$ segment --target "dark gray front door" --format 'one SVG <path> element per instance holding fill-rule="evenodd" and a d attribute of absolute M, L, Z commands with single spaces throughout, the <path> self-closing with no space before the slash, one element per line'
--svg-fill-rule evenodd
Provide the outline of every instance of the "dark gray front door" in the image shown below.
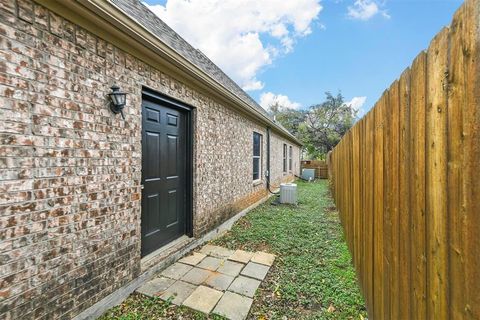
<path fill-rule="evenodd" d="M 186 165 L 186 115 L 181 111 L 169 108 L 164 105 L 144 100 L 142 106 L 142 183 L 144 187 L 142 194 L 142 215 L 141 219 L 142 239 L 142 256 L 146 255 L 186 233 L 186 198 L 187 194 L 186 181 L 187 170 Z"/>

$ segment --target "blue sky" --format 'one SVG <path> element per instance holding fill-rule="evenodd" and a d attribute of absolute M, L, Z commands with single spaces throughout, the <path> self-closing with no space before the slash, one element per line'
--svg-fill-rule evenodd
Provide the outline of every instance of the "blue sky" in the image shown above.
<path fill-rule="evenodd" d="M 203 51 L 245 89 L 251 96 L 264 105 L 272 101 L 280 101 L 293 108 L 305 108 L 323 101 L 325 90 L 335 93 L 340 90 L 348 102 L 354 98 L 363 113 L 371 107 L 386 89 L 412 61 L 420 51 L 427 48 L 429 43 L 436 33 L 449 24 L 455 11 L 463 1 L 453 0 L 253 0 L 146 0 L 150 8 L 192 44 Z"/>

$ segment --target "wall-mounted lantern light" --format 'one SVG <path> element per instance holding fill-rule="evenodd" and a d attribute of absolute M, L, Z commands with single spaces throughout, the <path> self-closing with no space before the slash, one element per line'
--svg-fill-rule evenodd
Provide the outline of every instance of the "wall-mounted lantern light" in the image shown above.
<path fill-rule="evenodd" d="M 125 119 L 125 117 L 123 111 L 124 108 L 126 103 L 126 93 L 120 91 L 120 87 L 115 84 L 111 87 L 112 92 L 108 94 L 110 98 L 110 108 L 112 112 L 116 114 L 121 113 L 123 119 Z"/>

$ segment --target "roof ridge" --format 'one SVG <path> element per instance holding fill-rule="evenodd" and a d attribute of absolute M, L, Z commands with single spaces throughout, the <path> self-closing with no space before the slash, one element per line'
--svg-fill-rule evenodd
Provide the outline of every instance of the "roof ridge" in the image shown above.
<path fill-rule="evenodd" d="M 257 111 L 270 119 L 274 121 L 270 114 L 262 107 L 234 81 L 220 68 L 203 52 L 199 49 L 194 47 L 153 12 L 143 3 L 138 0 L 108 0 L 114 5 L 121 10 L 151 33 L 175 51 L 204 72 L 217 82 Z M 273 122 L 281 129 L 282 129 L 291 136 L 295 138 L 291 133 L 277 122 Z"/>

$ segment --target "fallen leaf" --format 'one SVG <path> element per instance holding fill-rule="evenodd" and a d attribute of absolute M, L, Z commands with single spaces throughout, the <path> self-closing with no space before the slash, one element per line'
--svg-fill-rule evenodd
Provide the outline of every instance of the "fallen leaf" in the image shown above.
<path fill-rule="evenodd" d="M 336 310 L 334 306 L 332 305 L 334 304 L 330 304 L 330 305 L 327 310 L 327 312 L 332 313 Z"/>

